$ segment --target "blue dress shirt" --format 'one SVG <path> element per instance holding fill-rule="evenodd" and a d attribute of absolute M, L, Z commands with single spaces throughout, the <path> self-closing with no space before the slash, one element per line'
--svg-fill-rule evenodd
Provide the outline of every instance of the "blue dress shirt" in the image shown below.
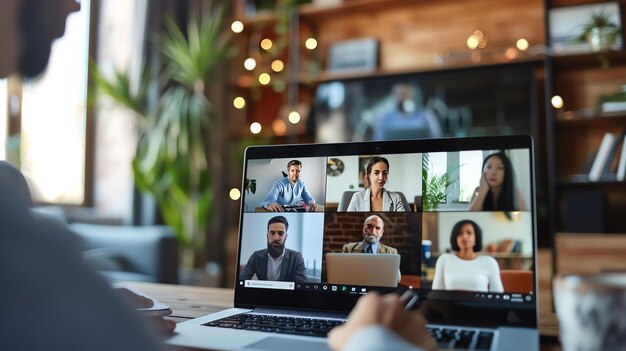
<path fill-rule="evenodd" d="M 312 202 L 315 203 L 315 200 L 308 191 L 304 182 L 299 178 L 295 184 L 291 183 L 288 177 L 284 177 L 274 182 L 270 191 L 265 199 L 261 204 L 265 209 L 270 203 L 277 203 L 280 205 L 301 205 L 308 204 Z"/>

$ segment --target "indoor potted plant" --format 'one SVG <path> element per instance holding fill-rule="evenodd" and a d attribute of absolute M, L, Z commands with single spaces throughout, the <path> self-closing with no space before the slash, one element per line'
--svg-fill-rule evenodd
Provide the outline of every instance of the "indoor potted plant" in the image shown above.
<path fill-rule="evenodd" d="M 589 44 L 591 50 L 595 52 L 610 50 L 615 44 L 619 35 L 620 29 L 611 19 L 612 15 L 613 14 L 602 11 L 592 13 L 591 18 L 583 25 L 581 34 L 578 40 L 585 41 Z"/>
<path fill-rule="evenodd" d="M 207 96 L 207 87 L 214 78 L 217 68 L 230 54 L 230 46 L 226 32 L 222 30 L 223 10 L 214 6 L 203 15 L 190 19 L 185 34 L 171 18 L 166 19 L 165 31 L 160 37 L 159 44 L 162 67 L 158 79 L 154 79 L 143 69 L 138 89 L 132 90 L 128 74 L 117 71 L 112 79 L 105 78 L 97 68 L 92 72 L 96 87 L 115 101 L 132 110 L 138 118 L 140 137 L 132 167 L 136 186 L 155 198 L 165 223 L 174 229 L 182 250 L 182 267 L 202 267 L 206 262 L 205 238 L 213 201 L 212 178 L 219 173 L 215 166 L 217 162 L 210 154 L 212 136 L 220 131 L 214 130 L 215 111 Z M 147 103 L 148 88 L 159 83 L 159 99 L 153 106 Z"/>

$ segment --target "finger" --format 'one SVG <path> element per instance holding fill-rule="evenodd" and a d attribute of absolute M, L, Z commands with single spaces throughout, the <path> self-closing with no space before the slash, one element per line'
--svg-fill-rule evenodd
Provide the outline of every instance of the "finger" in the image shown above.
<path fill-rule="evenodd" d="M 388 294 L 383 297 L 383 303 L 384 305 L 382 317 L 382 324 L 393 329 L 399 322 L 398 320 L 402 315 L 404 311 L 404 307 L 401 302 L 397 294 Z"/>

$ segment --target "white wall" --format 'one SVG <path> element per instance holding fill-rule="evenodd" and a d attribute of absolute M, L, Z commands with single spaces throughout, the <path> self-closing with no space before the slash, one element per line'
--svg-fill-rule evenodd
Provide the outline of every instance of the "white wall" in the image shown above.
<path fill-rule="evenodd" d="M 459 221 L 468 219 L 474 221 L 481 227 L 483 234 L 483 251 L 485 251 L 487 243 L 488 244 L 508 239 L 520 240 L 522 244 L 522 253 L 528 256 L 532 255 L 532 220 L 530 212 L 516 212 L 517 216 L 512 220 L 507 219 L 503 212 L 440 212 L 438 220 L 439 234 L 438 232 L 439 248 L 433 247 L 433 251 L 445 252 L 450 246 L 450 237 L 453 226 Z"/>
<path fill-rule="evenodd" d="M 514 149 L 509 151 L 510 153 L 510 158 L 515 174 L 515 183 L 517 188 L 522 194 L 527 210 L 530 210 L 531 200 L 531 185 L 530 156 L 528 150 L 524 149 Z"/>
<path fill-rule="evenodd" d="M 287 163 L 293 158 L 283 158 L 279 159 L 249 160 L 247 171 L 246 178 L 251 179 L 256 179 L 257 189 L 255 194 L 243 192 L 247 211 L 253 212 L 256 207 L 260 207 L 262 202 L 266 197 L 270 190 L 273 183 L 278 179 L 283 178 L 282 171 L 287 172 Z M 326 157 L 317 157 L 315 158 L 298 158 L 302 163 L 302 167 L 301 178 L 304 182 L 308 190 L 315 199 L 317 204 L 324 205 L 326 172 Z"/>
<path fill-rule="evenodd" d="M 324 213 L 283 213 L 279 214 L 275 213 L 263 212 L 265 213 L 244 213 L 242 225 L 243 231 L 241 245 L 241 254 L 240 265 L 245 265 L 253 253 L 258 250 L 267 248 L 267 224 L 270 219 L 277 215 L 281 215 L 287 218 L 289 224 L 287 241 L 285 243 L 285 247 L 302 253 L 307 269 L 312 270 L 315 264 L 317 271 L 317 276 L 321 277 L 321 266 L 323 239 Z"/>
<path fill-rule="evenodd" d="M 391 191 L 398 191 L 404 193 L 409 203 L 414 203 L 414 197 L 422 195 L 421 168 L 421 154 L 404 154 L 382 155 L 380 156 L 387 158 L 390 164 L 389 177 L 385 188 Z M 359 181 L 359 166 L 358 162 L 359 156 L 335 156 L 339 159 L 344 162 L 345 168 L 342 174 L 338 176 L 329 176 L 328 181 L 327 202 L 339 202 L 344 191 L 353 190 L 357 191 L 363 189 L 358 187 Z"/>

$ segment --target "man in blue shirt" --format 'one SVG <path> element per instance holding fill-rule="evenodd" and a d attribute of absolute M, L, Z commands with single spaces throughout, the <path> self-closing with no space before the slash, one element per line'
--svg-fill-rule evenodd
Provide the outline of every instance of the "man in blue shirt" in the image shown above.
<path fill-rule="evenodd" d="M 307 189 L 305 183 L 299 178 L 301 177 L 302 163 L 298 160 L 293 160 L 288 162 L 287 167 L 288 175 L 274 182 L 266 198 L 262 203 L 262 207 L 272 212 L 285 212 L 285 206 L 298 206 L 309 212 L 315 211 L 317 207 L 315 200 Z"/>

